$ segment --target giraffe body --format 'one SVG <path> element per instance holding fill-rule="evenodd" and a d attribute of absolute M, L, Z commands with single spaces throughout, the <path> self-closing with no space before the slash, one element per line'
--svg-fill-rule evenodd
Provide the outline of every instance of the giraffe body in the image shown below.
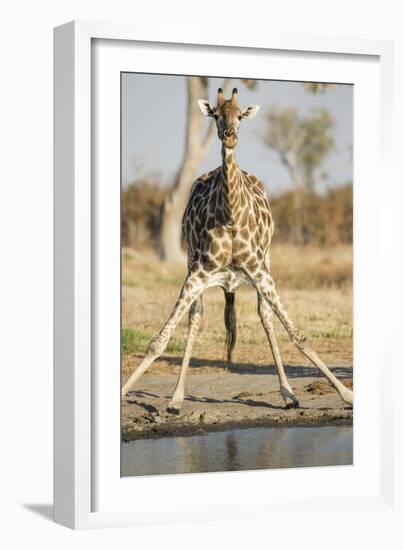
<path fill-rule="evenodd" d="M 253 285 L 243 268 L 247 265 L 250 272 L 254 273 L 262 262 L 269 265 L 269 248 L 274 227 L 270 206 L 262 183 L 254 176 L 239 169 L 233 157 L 233 152 L 223 149 L 223 165 L 197 179 L 192 188 L 189 201 L 183 217 L 182 225 L 184 238 L 187 244 L 189 267 L 196 262 L 208 273 L 214 272 L 214 276 L 209 279 L 208 287 L 218 285 L 228 292 L 234 292 L 242 284 Z M 232 190 L 236 196 L 234 203 L 231 202 L 230 194 Z M 231 181 L 225 178 L 227 171 L 232 173 Z M 203 220 L 207 219 L 207 225 Z"/>
<path fill-rule="evenodd" d="M 186 376 L 193 346 L 203 314 L 202 295 L 205 289 L 214 286 L 220 286 L 224 291 L 226 300 L 225 319 L 229 341 L 227 348 L 229 360 L 235 341 L 235 323 L 234 294 L 239 285 L 246 283 L 253 286 L 257 291 L 258 313 L 267 336 L 279 377 L 280 388 L 286 407 L 299 405 L 285 374 L 273 326 L 273 311 L 283 325 L 295 345 L 324 375 L 335 388 L 345 402 L 352 405 L 354 395 L 332 373 L 309 346 L 306 337 L 291 321 L 277 293 L 270 271 L 270 246 L 274 225 L 269 202 L 262 183 L 254 176 L 240 169 L 235 160 L 234 151 L 238 141 L 240 121 L 255 115 L 259 107 L 253 105 L 242 111 L 237 104 L 237 92 L 235 88 L 230 100 L 225 100 L 220 88 L 216 108 L 203 100 L 198 101 L 204 115 L 215 117 L 218 135 L 222 143 L 222 165 L 198 178 L 192 186 L 188 203 L 183 217 L 182 228 L 188 251 L 188 273 L 177 302 L 169 318 L 162 329 L 151 341 L 146 355 L 122 388 L 123 397 L 140 377 L 162 353 L 181 318 L 189 309 L 189 332 L 179 380 L 167 410 L 178 414 L 183 402 Z"/>

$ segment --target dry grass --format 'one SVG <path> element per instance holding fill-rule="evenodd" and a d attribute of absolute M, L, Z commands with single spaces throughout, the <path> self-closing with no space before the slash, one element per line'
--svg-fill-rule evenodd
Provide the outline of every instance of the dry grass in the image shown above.
<path fill-rule="evenodd" d="M 300 247 L 289 245 L 278 245 L 272 247 L 271 257 L 272 273 L 278 287 L 285 287 L 297 289 L 310 289 L 334 287 L 338 288 L 352 286 L 352 247 L 348 245 L 336 245 L 330 248 L 320 248 L 312 246 Z"/>
<path fill-rule="evenodd" d="M 277 246 L 272 249 L 272 270 L 280 295 L 288 310 L 290 316 L 312 341 L 312 345 L 327 363 L 352 363 L 352 249 L 348 246 L 340 246 L 330 249 L 304 248 Z M 130 345 L 123 349 L 128 353 L 144 352 L 150 337 L 158 331 L 168 316 L 177 298 L 185 273 L 183 268 L 161 263 L 151 256 L 140 255 L 124 249 L 122 267 L 123 291 L 122 324 L 124 329 L 131 328 Z M 272 361 L 265 335 L 256 312 L 256 299 L 254 290 L 243 286 L 237 293 L 238 338 L 234 360 L 266 364 Z M 194 348 L 194 357 L 221 361 L 224 357 L 224 347 L 225 335 L 223 319 L 223 293 L 219 288 L 207 290 L 204 296 L 204 317 L 202 327 Z M 304 364 L 306 361 L 290 342 L 282 327 L 277 322 L 277 333 L 281 351 L 286 364 Z M 187 329 L 187 320 L 183 319 L 177 329 L 168 351 L 181 357 Z"/>

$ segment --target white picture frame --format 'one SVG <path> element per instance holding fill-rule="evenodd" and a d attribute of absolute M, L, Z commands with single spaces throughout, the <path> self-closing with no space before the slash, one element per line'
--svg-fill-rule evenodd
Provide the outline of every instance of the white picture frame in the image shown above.
<path fill-rule="evenodd" d="M 287 509 L 288 514 L 297 512 L 303 501 L 305 510 L 320 511 L 325 506 L 330 510 L 348 509 L 360 511 L 393 510 L 393 395 L 390 391 L 394 360 L 392 349 L 386 345 L 388 307 L 383 289 L 393 286 L 393 276 L 388 268 L 394 253 L 393 228 L 389 213 L 393 210 L 393 182 L 391 177 L 392 101 L 392 43 L 384 41 L 286 35 L 254 36 L 253 41 L 238 36 L 234 45 L 223 40 L 212 31 L 189 36 L 185 29 L 155 37 L 130 25 L 102 23 L 72 22 L 55 29 L 54 41 L 55 187 L 55 245 L 54 496 L 55 521 L 72 528 L 83 528 L 239 518 L 261 517 Z M 121 441 L 116 407 L 120 400 L 120 376 L 104 364 L 114 364 L 120 343 L 116 292 L 104 293 L 103 288 L 116 288 L 120 250 L 115 248 L 120 229 L 116 190 L 108 182 L 116 180 L 117 158 L 120 166 L 120 143 L 116 141 L 116 82 L 113 78 L 121 71 L 136 68 L 138 72 L 202 74 L 207 56 L 210 64 L 221 55 L 231 74 L 234 51 L 237 55 L 238 74 L 242 77 L 241 57 L 248 65 L 248 77 L 268 77 L 260 61 L 270 55 L 270 74 L 285 75 L 287 60 L 297 79 L 355 83 L 355 241 L 359 242 L 354 261 L 355 293 L 355 324 L 360 323 L 354 338 L 355 354 L 354 467 L 345 467 L 134 478 L 122 480 L 116 469 Z M 108 162 L 100 167 L 93 149 L 108 150 Z M 97 109 L 100 101 L 109 101 L 108 117 L 100 118 Z M 372 134 L 365 131 L 365 117 L 372 110 Z M 106 239 L 99 220 L 107 221 L 112 237 Z M 369 302 L 378 319 L 378 325 L 371 324 Z M 160 53 L 169 47 L 170 56 L 163 58 Z M 281 498 L 284 486 L 294 487 Z M 382 172 L 382 195 L 379 191 L 379 176 Z M 103 91 L 94 102 L 97 86 Z M 258 491 L 267 484 L 271 491 Z M 108 330 L 108 338 L 98 338 Z M 372 257 L 375 267 L 368 269 Z M 364 344 L 371 340 L 371 350 Z M 382 378 L 380 370 L 382 349 Z"/>

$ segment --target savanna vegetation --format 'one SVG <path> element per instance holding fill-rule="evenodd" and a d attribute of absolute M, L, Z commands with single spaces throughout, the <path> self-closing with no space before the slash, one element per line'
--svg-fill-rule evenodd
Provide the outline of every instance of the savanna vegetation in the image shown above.
<path fill-rule="evenodd" d="M 276 244 L 272 250 L 272 270 L 278 289 L 291 317 L 302 327 L 322 359 L 331 364 L 352 363 L 352 258 L 350 245 L 340 244 L 330 248 L 320 248 L 311 245 L 301 248 L 294 245 Z M 127 248 L 123 250 L 122 275 L 123 292 L 122 311 L 122 332 L 123 372 L 127 375 L 138 362 L 140 354 L 145 352 L 150 340 L 168 316 L 176 299 L 185 275 L 185 266 L 160 261 L 156 255 L 149 251 L 138 252 Z M 253 362 L 257 365 L 271 364 L 272 360 L 266 337 L 258 317 L 255 291 L 249 287 L 241 287 L 236 294 L 238 326 L 238 338 L 233 362 Z M 194 348 L 194 360 L 211 364 L 215 361 L 223 363 L 225 335 L 223 312 L 224 299 L 221 289 L 213 288 L 204 293 L 204 319 Z M 152 372 L 171 372 L 172 368 L 164 364 L 164 357 L 173 355 L 182 358 L 187 332 L 187 319 L 185 315 L 170 341 L 162 359 L 152 367 Z M 279 323 L 275 320 L 280 348 L 287 365 L 302 365 L 305 360 L 295 348 Z"/>
<path fill-rule="evenodd" d="M 329 189 L 326 193 L 319 194 L 313 189 L 299 188 L 290 190 L 278 196 L 270 197 L 270 201 L 275 222 L 275 230 L 274 243 L 328 247 L 340 244 L 352 244 L 353 220 L 352 185 L 348 184 Z M 158 252 L 160 245 L 160 218 L 165 199 L 170 192 L 170 188 L 160 186 L 158 182 L 144 178 L 128 186 L 122 193 L 122 240 L 124 246 L 142 251 L 150 249 Z M 298 232 L 296 233 L 296 220 L 298 220 Z"/>
<path fill-rule="evenodd" d="M 258 138 L 274 153 L 289 173 L 291 185 L 285 193 L 270 195 L 270 180 L 266 183 L 275 222 L 271 259 L 272 274 L 291 317 L 313 341 L 316 351 L 330 364 L 352 361 L 352 246 L 353 234 L 353 192 L 351 182 L 333 188 L 329 183 L 327 191 L 318 191 L 320 181 L 332 179 L 324 170 L 326 158 L 335 146 L 333 132 L 335 122 L 325 109 L 316 110 L 304 115 L 294 108 L 271 108 L 265 113 L 266 127 Z M 200 114 L 194 109 L 196 97 L 206 97 L 208 79 L 188 78 L 188 124 L 183 158 L 176 178 L 171 185 L 162 186 L 157 179 L 143 177 L 124 188 L 122 194 L 122 283 L 123 287 L 122 330 L 123 369 L 128 373 L 138 361 L 138 355 L 145 351 L 150 340 L 168 316 L 176 299 L 185 275 L 184 251 L 180 237 L 180 222 L 191 184 L 197 175 L 198 167 L 216 131 L 211 125 L 203 135 Z M 234 360 L 266 364 L 271 358 L 266 338 L 257 315 L 255 293 L 252 288 L 241 288 L 237 294 L 238 320 L 238 340 Z M 194 357 L 207 361 L 223 360 L 225 335 L 223 317 L 223 298 L 221 289 L 207 290 L 204 297 L 204 320 L 194 351 Z M 277 324 L 280 346 L 286 364 L 300 364 L 304 360 L 289 341 L 283 329 Z M 182 356 L 186 338 L 187 323 L 183 318 L 164 354 Z M 328 85 L 306 85 L 306 93 L 327 93 Z M 163 368 L 163 358 L 152 367 L 153 372 Z"/>

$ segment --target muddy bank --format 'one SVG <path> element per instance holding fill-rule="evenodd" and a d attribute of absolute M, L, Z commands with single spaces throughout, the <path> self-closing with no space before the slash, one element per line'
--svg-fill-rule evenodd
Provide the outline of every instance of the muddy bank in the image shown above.
<path fill-rule="evenodd" d="M 320 375 L 316 369 L 308 366 L 295 366 L 286 368 L 287 377 L 300 403 L 300 409 L 285 409 L 283 400 L 280 394 L 276 370 L 272 367 L 257 367 L 253 369 L 236 369 L 236 365 L 230 370 L 223 368 L 207 367 L 190 370 L 186 387 L 186 397 L 179 415 L 173 415 L 166 412 L 166 408 L 176 385 L 177 373 L 172 371 L 169 363 L 162 360 L 148 373 L 143 376 L 134 390 L 122 401 L 122 439 L 126 441 L 169 435 L 200 434 L 235 427 L 270 426 L 301 426 L 351 424 L 353 420 L 353 410 L 345 405 L 330 384 Z M 352 367 L 348 365 L 331 366 L 331 371 L 349 387 L 352 387 Z"/>

